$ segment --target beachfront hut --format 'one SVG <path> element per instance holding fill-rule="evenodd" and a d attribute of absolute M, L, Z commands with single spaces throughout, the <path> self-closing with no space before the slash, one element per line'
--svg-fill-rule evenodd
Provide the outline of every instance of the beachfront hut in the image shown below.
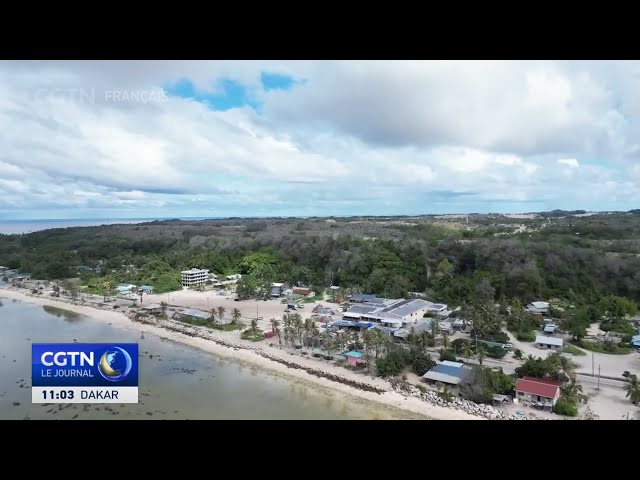
<path fill-rule="evenodd" d="M 144 293 L 147 294 L 152 294 L 154 289 L 153 286 L 146 285 L 142 285 L 138 288 L 138 292 Z"/>
<path fill-rule="evenodd" d="M 349 365 L 357 366 L 359 364 L 364 362 L 362 359 L 362 353 L 355 351 L 350 351 L 345 354 L 345 356 Z"/>
<path fill-rule="evenodd" d="M 148 304 L 142 307 L 147 313 L 154 315 L 157 315 L 162 313 L 162 306 L 159 304 Z"/>

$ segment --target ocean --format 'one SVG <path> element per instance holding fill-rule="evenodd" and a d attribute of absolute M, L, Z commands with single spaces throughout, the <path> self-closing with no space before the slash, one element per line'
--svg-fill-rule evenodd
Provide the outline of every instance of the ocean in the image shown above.
<path fill-rule="evenodd" d="M 161 220 L 160 218 L 137 218 L 119 219 L 52 219 L 6 220 L 0 220 L 0 234 L 25 234 L 48 229 L 74 227 L 84 227 L 115 224 L 131 224 Z M 206 218 L 202 218 L 184 219 L 187 220 L 203 220 Z"/>
<path fill-rule="evenodd" d="M 143 336 L 73 312 L 3 298 L 0 292 L 0 419 L 274 419 L 397 419 L 420 418 L 407 412 L 351 397 L 293 379 L 269 373 L 257 367 L 225 360 L 197 349 L 147 334 Z M 31 343 L 69 343 L 75 341 L 81 342 L 118 343 L 138 342 L 140 355 L 139 404 L 48 404 L 32 404 L 30 384 L 31 370 Z"/>

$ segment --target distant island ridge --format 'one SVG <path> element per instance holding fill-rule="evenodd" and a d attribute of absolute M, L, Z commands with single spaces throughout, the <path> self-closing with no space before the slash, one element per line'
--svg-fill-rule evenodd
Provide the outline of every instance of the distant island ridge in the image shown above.
<path fill-rule="evenodd" d="M 520 212 L 504 213 L 500 212 L 482 213 L 436 213 L 409 215 L 337 215 L 315 216 L 279 216 L 275 215 L 269 216 L 239 216 L 161 217 L 120 217 L 86 218 L 71 218 L 39 219 L 35 218 L 15 219 L 0 219 L 0 235 L 23 234 L 57 228 L 80 227 L 86 227 L 119 224 L 131 224 L 153 222 L 179 222 L 217 220 L 245 220 L 298 219 L 338 218 L 343 219 L 371 218 L 388 219 L 442 217 L 499 216 L 510 218 L 529 218 L 549 216 L 576 215 L 587 216 L 601 214 L 616 214 L 625 213 L 640 214 L 640 209 L 626 211 L 597 211 L 575 210 L 556 210 L 540 212 Z"/>

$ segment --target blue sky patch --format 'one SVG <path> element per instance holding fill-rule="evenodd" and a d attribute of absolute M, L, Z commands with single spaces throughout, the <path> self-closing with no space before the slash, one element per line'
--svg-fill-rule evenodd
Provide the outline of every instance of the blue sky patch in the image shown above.
<path fill-rule="evenodd" d="M 187 79 L 182 79 L 176 83 L 165 87 L 167 94 L 171 96 L 175 96 L 183 98 L 192 99 L 205 104 L 213 110 L 224 111 L 234 108 L 249 106 L 256 109 L 258 105 L 256 101 L 248 96 L 247 90 L 242 84 L 230 79 L 222 79 L 220 82 L 222 93 L 210 93 L 197 91 L 192 82 Z"/>
<path fill-rule="evenodd" d="M 289 90 L 294 86 L 295 82 L 293 77 L 286 75 L 274 73 L 264 72 L 261 75 L 261 80 L 263 87 L 265 91 L 276 90 Z"/>

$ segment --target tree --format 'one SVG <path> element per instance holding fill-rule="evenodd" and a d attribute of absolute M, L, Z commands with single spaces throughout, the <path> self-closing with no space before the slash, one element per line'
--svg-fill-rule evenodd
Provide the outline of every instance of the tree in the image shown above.
<path fill-rule="evenodd" d="M 436 363 L 429 354 L 425 354 L 421 351 L 413 351 L 412 354 L 412 366 L 413 370 L 418 376 L 422 376 L 428 371 L 436 365 Z"/>
<path fill-rule="evenodd" d="M 627 396 L 634 405 L 640 403 L 640 383 L 636 375 L 630 375 L 628 378 L 628 382 L 625 386 L 624 389 L 626 393 L 626 398 Z"/>
<path fill-rule="evenodd" d="M 439 331 L 439 323 L 437 319 L 435 318 L 431 318 L 430 323 L 431 337 L 433 341 L 435 346 L 437 340 L 437 336 Z"/>
<path fill-rule="evenodd" d="M 481 366 L 483 365 L 483 361 L 486 356 L 486 352 L 485 348 L 481 345 L 480 345 L 477 350 L 477 355 L 480 367 Z"/>
<path fill-rule="evenodd" d="M 112 296 L 114 292 L 114 287 L 113 282 L 107 280 L 101 283 L 103 284 L 101 285 L 103 293 L 103 300 L 106 304 L 107 301 L 107 296 Z"/>
<path fill-rule="evenodd" d="M 241 313 L 238 308 L 234 308 L 232 311 L 231 315 L 232 319 L 232 322 L 234 325 L 239 323 L 241 317 Z"/>
<path fill-rule="evenodd" d="M 255 339 L 256 338 L 257 324 L 257 319 L 251 319 L 251 323 L 250 324 L 252 333 L 252 337 Z"/>
<path fill-rule="evenodd" d="M 477 366 L 472 367 L 471 371 L 462 381 L 459 385 L 462 396 L 466 399 L 478 403 L 492 403 L 494 394 L 512 395 L 515 384 L 515 379 L 500 370 L 494 371 L 488 368 Z"/>
<path fill-rule="evenodd" d="M 217 309 L 217 314 L 219 321 L 222 321 L 226 310 L 224 306 L 218 306 Z"/>
<path fill-rule="evenodd" d="M 444 332 L 443 331 L 441 335 L 442 339 L 442 345 L 445 350 L 449 347 L 449 342 L 448 335 Z"/>
<path fill-rule="evenodd" d="M 462 347 L 462 352 L 461 352 L 466 359 L 468 364 L 470 357 L 474 355 L 473 349 L 469 343 L 467 342 L 466 341 Z"/>
<path fill-rule="evenodd" d="M 164 315 L 166 311 L 167 305 L 167 303 L 163 301 L 160 303 L 162 315 Z"/>
<path fill-rule="evenodd" d="M 217 311 L 215 308 L 213 308 L 210 313 L 210 318 L 211 322 L 215 324 L 216 323 Z"/>

